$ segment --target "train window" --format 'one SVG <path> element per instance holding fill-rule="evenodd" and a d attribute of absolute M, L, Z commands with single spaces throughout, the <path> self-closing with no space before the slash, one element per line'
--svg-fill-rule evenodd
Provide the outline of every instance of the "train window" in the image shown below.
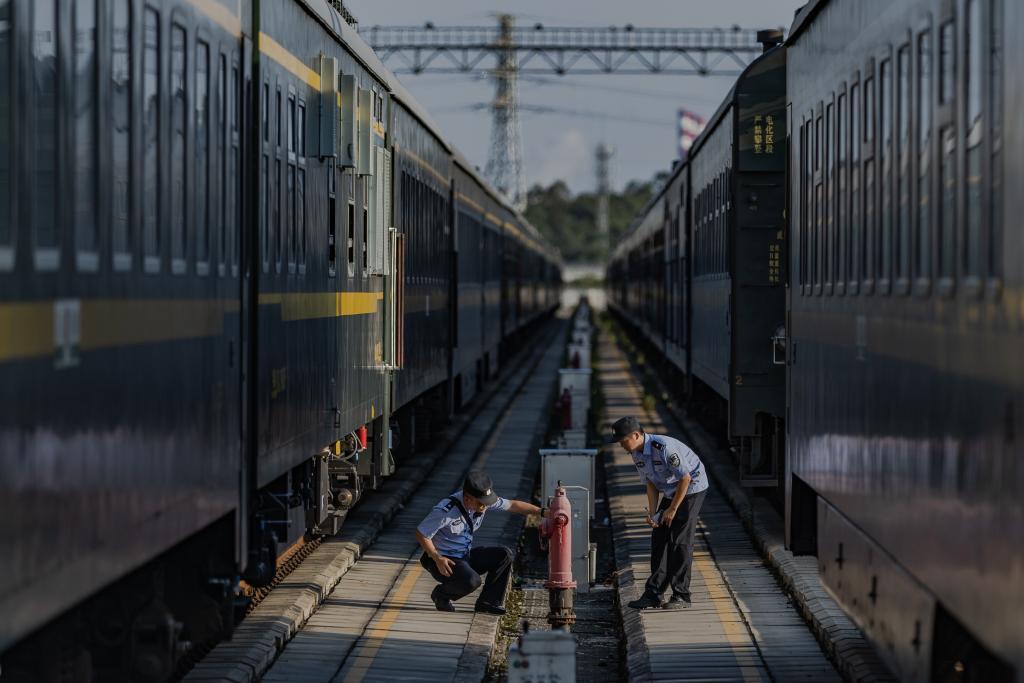
<path fill-rule="evenodd" d="M 873 285 L 876 263 L 876 245 L 878 232 L 876 221 L 876 188 L 874 151 L 875 83 L 874 78 L 870 76 L 864 80 L 863 106 L 864 155 L 864 200 L 863 223 L 864 228 L 863 277 L 866 292 Z"/>
<path fill-rule="evenodd" d="M 111 246 L 113 253 L 113 265 L 115 270 L 130 270 L 132 258 L 131 251 L 131 121 L 131 0 L 114 0 L 112 11 L 113 22 L 111 34 L 111 124 L 110 128 L 111 144 Z"/>
<path fill-rule="evenodd" d="M 955 272 L 955 261 L 954 257 L 955 241 L 956 171 L 955 167 L 956 159 L 956 141 L 954 125 L 944 127 L 940 135 L 941 172 L 940 181 L 941 186 L 940 227 L 941 232 L 939 245 L 940 255 L 939 261 L 940 267 L 940 275 L 945 278 L 952 278 Z"/>
<path fill-rule="evenodd" d="M 142 197 L 144 266 L 146 272 L 153 273 L 160 271 L 160 231 L 159 227 L 160 205 L 160 142 L 159 138 L 161 111 L 159 94 L 160 50 L 159 16 L 153 8 L 145 8 L 143 19 L 143 193 Z"/>
<path fill-rule="evenodd" d="M 276 237 L 276 245 L 270 246 L 274 253 L 272 260 L 274 261 L 276 272 L 280 273 L 282 269 L 282 263 L 285 257 L 285 250 L 286 230 L 285 223 L 286 217 L 283 212 L 282 199 L 285 189 L 281 160 L 275 158 L 274 163 L 272 182 L 273 186 L 272 193 L 273 208 L 272 237 Z"/>
<path fill-rule="evenodd" d="M 881 61 L 879 72 L 879 92 L 878 96 L 879 106 L 878 116 L 881 134 L 880 139 L 880 154 L 879 161 L 881 174 L 880 185 L 881 210 L 879 239 L 876 243 L 876 256 L 878 266 L 879 290 L 887 294 L 892 270 L 893 224 L 892 180 L 893 176 L 892 162 L 893 122 L 893 91 L 892 62 L 888 58 Z"/>
<path fill-rule="evenodd" d="M 288 164 L 287 171 L 287 199 L 286 206 L 288 235 L 287 239 L 288 245 L 288 273 L 295 273 L 298 248 L 298 225 L 296 219 L 296 208 L 295 204 L 296 200 L 296 168 L 295 164 Z"/>
<path fill-rule="evenodd" d="M 296 150 L 296 101 L 295 96 L 290 94 L 288 98 L 286 118 L 287 118 L 287 149 L 290 155 L 294 154 Z"/>
<path fill-rule="evenodd" d="M 197 271 L 200 275 L 208 273 L 209 250 L 209 150 L 210 146 L 209 83 L 209 45 L 202 41 L 197 41 L 195 60 L 195 200 L 195 226 Z"/>
<path fill-rule="evenodd" d="M 96 0 L 81 0 L 74 5 L 74 31 L 73 35 L 74 79 L 73 96 L 75 176 L 74 195 L 74 216 L 77 269 L 84 271 L 96 271 L 99 265 L 98 252 L 99 242 L 97 209 L 98 185 L 97 104 L 95 97 L 97 86 L 96 29 L 97 15 Z"/>
<path fill-rule="evenodd" d="M 834 105 L 830 101 L 826 108 L 825 122 L 826 128 L 826 139 L 825 150 L 826 160 L 825 171 L 826 175 L 825 179 L 826 187 L 824 191 L 825 199 L 825 228 L 823 236 L 824 243 L 823 248 L 824 257 L 823 268 L 823 279 L 827 287 L 826 293 L 831 294 L 834 274 L 833 260 L 836 247 L 834 233 L 835 228 L 834 215 L 835 198 L 834 193 L 835 170 L 834 129 Z"/>
<path fill-rule="evenodd" d="M 918 63 L 917 80 L 917 150 L 918 164 L 917 187 L 917 215 L 915 235 L 916 254 L 915 265 L 915 275 L 924 284 L 931 278 L 931 169 L 932 97 L 931 80 L 932 68 L 930 38 L 930 32 L 926 31 L 917 36 Z"/>
<path fill-rule="evenodd" d="M 837 227 L 835 273 L 835 281 L 840 293 L 845 293 L 845 282 L 847 278 L 847 254 L 849 250 L 848 161 L 847 151 L 848 139 L 847 94 L 842 93 L 837 97 L 836 114 L 837 142 Z"/>
<path fill-rule="evenodd" d="M 270 215 L 271 199 L 270 161 L 268 154 L 262 154 L 261 173 L 261 186 L 262 190 L 260 199 L 261 237 L 262 271 L 265 273 L 269 272 L 270 256 L 270 241 L 271 219 Z"/>
<path fill-rule="evenodd" d="M 1003 221 L 1002 204 L 1003 193 L 1002 189 L 1003 177 L 1001 153 L 1002 149 L 1003 63 L 1003 19 L 1002 12 L 1003 0 L 991 0 L 989 24 L 990 28 L 989 47 L 990 70 L 989 75 L 989 99 L 991 163 L 990 174 L 990 217 L 987 223 L 991 232 L 988 241 L 988 273 L 990 277 L 997 278 L 1002 276 L 1001 262 Z"/>
<path fill-rule="evenodd" d="M 262 129 L 262 136 L 264 141 L 269 143 L 270 137 L 270 123 L 269 100 L 269 84 L 265 82 L 262 87 L 261 107 Z"/>
<path fill-rule="evenodd" d="M 897 52 L 896 114 L 897 170 L 895 176 L 897 185 L 896 192 L 896 236 L 894 262 L 897 278 L 902 291 L 906 294 L 910 271 L 910 235 L 911 227 L 910 168 L 910 45 L 905 45 Z"/>
<path fill-rule="evenodd" d="M 231 199 L 227 196 L 227 183 L 226 156 L 228 132 L 227 127 L 227 58 L 225 54 L 220 54 L 218 63 L 217 114 L 216 157 L 219 161 L 219 170 L 213 201 L 219 204 L 219 213 L 216 209 L 214 213 L 219 219 L 218 275 L 224 277 L 226 268 L 228 247 L 227 237 L 228 233 L 228 205 Z M 261 222 L 263 214 L 261 210 L 260 217 Z"/>
<path fill-rule="evenodd" d="M 58 47 L 58 3 L 52 1 L 34 3 L 31 35 L 32 53 L 31 67 L 34 84 L 31 113 L 32 131 L 31 157 L 34 169 L 30 185 L 32 230 L 35 240 L 35 267 L 41 270 L 53 270 L 59 267 L 59 242 L 57 204 L 54 200 L 57 195 L 58 145 Z"/>
<path fill-rule="evenodd" d="M 276 88 L 275 126 L 276 144 L 279 149 L 282 145 L 282 119 L 282 94 L 280 84 Z"/>
<path fill-rule="evenodd" d="M 860 163 L 861 153 L 861 130 L 862 112 L 860 100 L 861 91 L 859 84 L 855 83 L 850 88 L 850 122 L 851 128 L 849 140 L 850 148 L 850 243 L 848 271 L 848 285 L 852 293 L 857 293 L 863 273 L 864 235 L 862 220 L 861 190 L 862 182 Z"/>
<path fill-rule="evenodd" d="M 306 110 L 305 103 L 300 100 L 297 106 L 297 154 L 301 157 L 305 157 L 306 153 Z"/>
<path fill-rule="evenodd" d="M 355 255 L 355 203 L 351 198 L 348 203 L 347 226 L 347 253 L 348 271 L 350 278 L 353 274 Z"/>
<path fill-rule="evenodd" d="M 874 104 L 875 88 L 873 76 L 869 75 L 864 79 L 863 126 L 863 139 L 864 143 L 871 143 L 874 139 Z"/>
<path fill-rule="evenodd" d="M 13 246 L 14 236 L 12 215 L 12 146 L 13 108 L 11 104 L 11 79 L 6 77 L 0 80 L 0 270 L 8 270 L 13 268 Z M 12 66 L 12 27 L 10 0 L 0 0 L 0 73 L 10 74 Z"/>
<path fill-rule="evenodd" d="M 982 254 L 982 145 L 983 135 L 982 102 L 982 87 L 984 43 L 984 35 L 982 31 L 982 0 L 967 0 L 965 43 L 964 50 L 966 86 L 965 153 L 965 234 L 963 255 L 965 272 L 968 276 L 977 277 L 981 276 Z"/>
<path fill-rule="evenodd" d="M 807 198 L 809 184 L 807 179 L 809 171 L 808 156 L 808 125 L 805 121 L 800 127 L 799 158 L 799 184 L 800 192 L 798 200 L 800 209 L 799 214 L 800 218 L 798 223 L 799 237 L 799 284 L 807 285 L 807 249 L 808 225 L 807 208 L 808 202 Z"/>
<path fill-rule="evenodd" d="M 951 20 L 942 24 L 939 35 L 940 43 L 940 84 L 939 96 L 940 104 L 949 104 L 955 95 L 955 78 L 954 25 Z"/>
<path fill-rule="evenodd" d="M 240 202 L 239 169 L 241 165 L 241 157 L 239 133 L 240 121 L 240 110 L 238 104 L 238 97 L 241 91 L 241 75 L 239 65 L 239 56 L 237 48 L 232 54 L 231 80 L 228 92 L 229 114 L 230 112 L 229 124 L 231 128 L 231 140 L 228 179 L 229 220 L 228 224 L 231 232 L 231 249 L 230 254 L 231 272 L 233 277 L 238 275 L 238 262 L 241 251 L 240 238 L 241 233 L 240 224 L 241 219 Z"/>
<path fill-rule="evenodd" d="M 298 247 L 298 254 L 299 270 L 300 274 L 305 272 L 306 254 L 306 228 L 305 195 L 305 169 L 301 167 L 297 168 L 296 183 L 296 202 L 295 206 L 296 216 Z"/>
<path fill-rule="evenodd" d="M 824 123 L 822 115 L 818 115 L 815 120 L 815 173 L 813 189 L 813 203 L 811 239 L 812 281 L 816 288 L 816 293 L 821 294 L 820 286 L 822 282 L 822 257 L 821 253 L 823 224 L 823 190 L 821 172 L 823 154 L 824 132 Z"/>
<path fill-rule="evenodd" d="M 171 61 L 170 68 L 171 108 L 171 147 L 170 200 L 171 226 L 171 269 L 174 274 L 186 273 L 187 237 L 185 216 L 187 212 L 186 175 L 186 128 L 188 116 L 186 108 L 186 84 L 185 80 L 186 66 L 186 39 L 185 30 L 180 25 L 174 24 L 171 31 Z"/>
<path fill-rule="evenodd" d="M 944 126 L 939 133 L 940 155 L 940 212 L 939 223 L 940 233 L 938 246 L 939 250 L 939 276 L 949 281 L 955 276 L 956 177 L 956 155 L 957 143 L 955 125 L 951 123 Z M 954 26 L 952 21 L 943 24 L 940 29 L 940 103 L 949 105 L 954 96 L 955 71 Z"/>

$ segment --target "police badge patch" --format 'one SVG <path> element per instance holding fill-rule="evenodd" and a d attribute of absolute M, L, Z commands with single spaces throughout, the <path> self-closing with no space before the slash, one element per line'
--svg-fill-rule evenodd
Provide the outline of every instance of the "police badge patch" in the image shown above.
<path fill-rule="evenodd" d="M 673 467 L 678 467 L 680 463 L 680 457 L 676 454 L 671 454 L 668 459 L 669 464 Z"/>

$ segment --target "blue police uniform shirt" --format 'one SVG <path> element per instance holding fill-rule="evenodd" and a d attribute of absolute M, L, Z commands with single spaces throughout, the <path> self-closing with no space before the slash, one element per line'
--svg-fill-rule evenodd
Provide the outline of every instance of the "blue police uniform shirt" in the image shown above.
<path fill-rule="evenodd" d="M 683 443 L 670 437 L 645 433 L 643 446 L 640 450 L 633 452 L 634 463 L 639 473 L 643 484 L 650 482 L 665 496 L 671 498 L 675 494 L 678 482 L 687 474 L 692 478 L 686 495 L 702 492 L 708 488 L 708 479 L 703 465 L 696 453 Z"/>
<path fill-rule="evenodd" d="M 435 547 L 441 555 L 453 558 L 462 558 L 468 554 L 472 545 L 472 534 L 467 527 L 466 521 L 459 508 L 447 498 L 440 501 L 422 521 L 417 528 L 425 537 L 432 539 Z M 482 514 L 467 509 L 474 523 L 473 531 L 479 530 L 487 510 L 508 510 L 511 502 L 499 496 L 494 503 L 486 507 Z M 463 491 L 452 493 L 453 497 L 464 503 Z"/>

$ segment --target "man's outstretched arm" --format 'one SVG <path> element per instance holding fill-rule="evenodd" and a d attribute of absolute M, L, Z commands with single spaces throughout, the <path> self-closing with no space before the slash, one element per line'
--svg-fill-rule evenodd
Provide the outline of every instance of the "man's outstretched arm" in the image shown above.
<path fill-rule="evenodd" d="M 527 502 L 516 500 L 509 500 L 509 504 L 508 511 L 523 515 L 540 514 L 542 508 Z"/>

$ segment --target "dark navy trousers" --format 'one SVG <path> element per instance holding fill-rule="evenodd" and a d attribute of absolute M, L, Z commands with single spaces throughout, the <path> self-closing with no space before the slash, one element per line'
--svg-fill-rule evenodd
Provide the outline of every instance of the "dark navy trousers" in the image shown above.
<path fill-rule="evenodd" d="M 661 598 L 662 594 L 671 586 L 673 595 L 689 599 L 691 594 L 689 589 L 692 571 L 693 547 L 699 514 L 707 489 L 698 493 L 686 495 L 670 526 L 659 526 L 652 529 L 651 540 L 651 574 L 646 584 L 646 592 L 653 597 Z M 665 497 L 659 506 L 659 512 L 668 508 L 671 501 Z"/>
<path fill-rule="evenodd" d="M 441 574 L 435 562 L 424 553 L 421 557 L 421 564 L 441 585 L 440 593 L 451 600 L 457 600 L 473 592 L 483 584 L 483 588 L 477 602 L 497 606 L 502 605 L 512 566 L 512 552 L 504 546 L 473 547 L 467 556 L 460 558 L 451 558 L 454 562 L 451 576 L 446 577 Z M 481 574 L 486 574 L 486 582 L 481 578 Z"/>

